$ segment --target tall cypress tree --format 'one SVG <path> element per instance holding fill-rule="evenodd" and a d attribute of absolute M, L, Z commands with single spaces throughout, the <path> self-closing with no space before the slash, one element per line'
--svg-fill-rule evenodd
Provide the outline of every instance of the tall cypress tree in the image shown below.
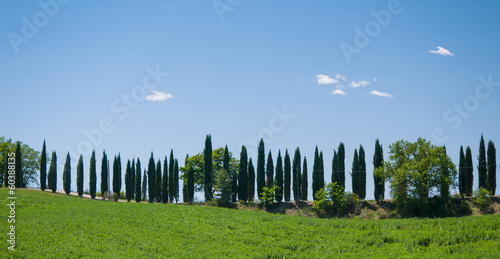
<path fill-rule="evenodd" d="M 169 197 L 169 202 L 172 203 L 173 203 L 174 197 L 174 168 L 175 164 L 174 159 L 173 150 L 171 149 L 169 160 L 169 174 L 168 181 L 169 187 L 168 185 Z"/>
<path fill-rule="evenodd" d="M 285 152 L 284 163 L 284 197 L 285 201 L 290 201 L 291 197 L 291 166 L 290 157 L 288 153 L 288 152 L 287 148 Z"/>
<path fill-rule="evenodd" d="M 339 144 L 338 151 L 338 170 L 339 184 L 345 191 L 345 148 L 343 143 L 342 142 Z"/>
<path fill-rule="evenodd" d="M 104 195 L 107 190 L 108 192 L 108 164 L 107 155 L 105 151 L 103 149 L 103 155 L 101 163 L 101 195 Z"/>
<path fill-rule="evenodd" d="M 240 156 L 240 161 L 238 171 L 239 171 L 238 186 L 238 194 L 239 200 L 241 200 L 245 202 L 248 200 L 248 188 L 249 190 L 248 184 L 249 186 L 248 179 L 248 161 L 247 150 L 245 146 L 243 145 L 241 149 Z"/>
<path fill-rule="evenodd" d="M 465 159 L 466 163 L 466 196 L 472 196 L 473 190 L 473 164 L 471 150 L 469 146 L 467 146 L 466 151 L 466 155 Z"/>
<path fill-rule="evenodd" d="M 161 161 L 160 158 L 157 162 L 156 169 L 155 189 L 155 198 L 156 202 L 161 203 L 162 201 L 162 174 L 161 165 Z"/>
<path fill-rule="evenodd" d="M 362 145 L 360 145 L 359 152 L 359 171 L 360 169 L 359 176 L 359 199 L 363 199 L 363 201 L 366 197 L 366 168 L 365 153 L 364 149 Z"/>
<path fill-rule="evenodd" d="M 141 199 L 145 201 L 147 196 L 147 192 L 148 186 L 147 182 L 148 182 L 147 176 L 148 174 L 146 169 L 144 169 L 144 171 L 142 181 L 142 188 Z"/>
<path fill-rule="evenodd" d="M 493 142 L 490 140 L 488 143 L 488 148 L 487 152 L 488 156 L 487 158 L 488 170 L 487 189 L 491 196 L 495 196 L 496 186 L 496 149 Z"/>
<path fill-rule="evenodd" d="M 188 198 L 188 202 L 191 203 L 194 201 L 194 169 L 191 167 L 189 167 L 188 170 L 187 190 Z"/>
<path fill-rule="evenodd" d="M 164 162 L 163 173 L 163 177 L 162 182 L 163 180 L 162 187 L 162 203 L 168 203 L 169 199 L 169 184 L 168 167 L 167 158 L 165 155 Z"/>
<path fill-rule="evenodd" d="M 443 165 L 441 169 L 441 175 L 439 180 L 440 188 L 440 197 L 443 198 L 448 198 L 450 195 L 449 189 L 450 183 L 449 178 L 450 180 L 450 173 L 449 168 Z M 444 155 L 447 156 L 446 146 L 443 146 Z"/>
<path fill-rule="evenodd" d="M 259 200 L 262 200 L 261 193 L 263 192 L 263 188 L 265 185 L 265 151 L 264 142 L 262 138 L 261 139 L 257 148 L 258 149 L 257 168 L 257 193 Z"/>
<path fill-rule="evenodd" d="M 319 159 L 319 163 L 318 167 L 319 171 L 318 176 L 319 180 L 318 178 L 319 189 L 324 188 L 325 183 L 324 176 L 324 166 L 323 153 L 324 152 L 320 151 Z"/>
<path fill-rule="evenodd" d="M 237 173 L 235 170 L 234 172 L 230 170 L 230 158 L 228 149 L 226 145 L 223 151 L 223 167 L 230 176 L 231 186 L 232 186 L 231 191 L 231 198 L 232 202 L 237 202 L 238 188 L 238 178 Z"/>
<path fill-rule="evenodd" d="M 52 155 L 50 163 L 49 172 L 48 177 L 49 189 L 51 189 L 53 193 L 55 193 L 57 189 L 57 156 L 55 151 L 52 151 Z"/>
<path fill-rule="evenodd" d="M 91 198 L 94 199 L 96 196 L 96 188 L 97 180 L 96 169 L 96 165 L 95 150 L 93 150 L 90 160 L 89 171 L 89 190 Z"/>
<path fill-rule="evenodd" d="M 332 161 L 332 183 L 336 183 L 340 185 L 339 167 L 339 163 L 337 151 L 335 149 L 334 151 L 334 155 Z"/>
<path fill-rule="evenodd" d="M 21 142 L 17 141 L 15 155 L 15 187 L 18 188 L 24 188 L 24 181 L 23 176 L 24 178 L 22 167 L 22 159 L 20 143 Z"/>
<path fill-rule="evenodd" d="M 376 201 L 379 201 L 380 199 L 384 200 L 385 188 L 385 183 L 382 177 L 376 177 L 374 173 L 373 177 L 374 179 L 374 193 Z M 383 151 L 382 147 L 379 142 L 378 138 L 375 143 L 375 148 L 373 162 L 374 169 L 376 169 L 383 165 Z"/>
<path fill-rule="evenodd" d="M 306 157 L 304 155 L 303 164 L 302 177 L 301 194 L 301 199 L 305 201 L 307 200 L 308 192 L 308 184 L 307 161 Z"/>
<path fill-rule="evenodd" d="M 486 153 L 485 144 L 483 136 L 483 134 L 481 134 L 480 145 L 479 149 L 478 164 L 479 188 L 487 188 L 487 172 Z"/>
<path fill-rule="evenodd" d="M 352 192 L 357 195 L 359 196 L 359 189 L 360 185 L 359 180 L 359 160 L 358 153 L 357 149 L 355 149 L 354 154 L 352 165 L 352 175 L 351 173 L 352 179 Z"/>
<path fill-rule="evenodd" d="M 295 151 L 292 166 L 292 174 L 293 182 L 292 189 L 294 193 L 294 197 L 293 195 L 295 201 L 298 202 L 301 196 L 301 167 L 301 157 L 299 148 L 297 147 Z"/>
<path fill-rule="evenodd" d="M 126 198 L 129 203 L 131 199 L 132 201 L 132 191 L 131 186 L 135 184 L 136 183 L 132 183 L 131 178 L 132 180 L 131 173 L 132 175 L 131 169 L 131 165 L 130 158 L 127 162 L 126 166 L 125 177 L 125 188 Z"/>
<path fill-rule="evenodd" d="M 316 194 L 319 190 L 319 158 L 318 147 L 316 146 L 315 148 L 313 164 L 312 175 L 312 192 L 313 200 L 316 200 L 315 196 Z"/>
<path fill-rule="evenodd" d="M 275 198 L 277 202 L 281 202 L 283 199 L 284 178 L 283 169 L 283 164 L 280 150 L 279 150 L 276 163 L 276 185 L 278 188 L 275 192 Z"/>
<path fill-rule="evenodd" d="M 272 156 L 271 150 L 269 150 L 266 167 L 266 185 L 268 188 L 272 188 L 273 185 L 274 187 L 274 164 Z"/>
<path fill-rule="evenodd" d="M 149 189 L 148 193 L 149 201 L 150 203 L 154 203 L 156 195 L 156 189 L 155 191 L 156 183 L 155 185 L 156 171 L 155 163 L 153 153 L 152 151 L 151 154 L 148 165 L 148 183 Z"/>
<path fill-rule="evenodd" d="M 249 158 L 248 163 L 248 200 L 249 202 L 253 202 L 255 198 L 255 185 L 256 179 L 255 170 L 253 165 L 252 158 Z"/>
<path fill-rule="evenodd" d="M 463 146 L 461 146 L 460 149 L 459 168 L 459 192 L 461 196 L 465 196 L 466 192 L 466 169 L 465 156 L 463 148 Z"/>
<path fill-rule="evenodd" d="M 120 153 L 117 158 L 117 156 L 114 157 L 113 166 L 113 193 L 117 195 L 118 198 L 120 198 L 121 186 L 122 182 L 121 171 L 121 162 Z"/>
<path fill-rule="evenodd" d="M 135 192 L 136 181 L 135 176 L 136 176 L 135 167 L 135 158 L 133 158 L 131 165 L 131 176 L 130 180 L 131 188 L 131 193 L 132 201 L 135 197 L 136 190 Z"/>
<path fill-rule="evenodd" d="M 77 165 L 77 188 L 78 196 L 81 197 L 82 197 L 83 193 L 84 177 L 84 175 L 83 170 L 84 172 L 83 165 L 83 157 L 81 154 Z"/>
<path fill-rule="evenodd" d="M 212 177 L 213 179 L 212 164 L 212 145 L 211 136 L 210 134 L 206 136 L 204 152 L 204 164 L 205 184 L 204 189 L 206 203 L 212 200 L 213 196 L 213 184 Z"/>
<path fill-rule="evenodd" d="M 175 159 L 174 170 L 174 197 L 177 204 L 179 201 L 179 172 L 178 159 Z"/>
<path fill-rule="evenodd" d="M 68 195 L 70 194 L 71 180 L 71 167 L 69 151 L 67 154 L 65 163 L 63 171 L 63 188 L 66 194 Z"/>
<path fill-rule="evenodd" d="M 136 171 L 135 184 L 135 201 L 138 203 L 140 203 L 142 199 L 142 195 L 141 188 L 142 187 L 141 182 L 142 177 L 141 174 L 142 171 L 141 166 L 140 160 L 138 157 L 136 164 L 136 168 L 135 173 Z"/>
<path fill-rule="evenodd" d="M 45 139 L 44 139 L 41 156 L 40 165 L 40 187 L 42 191 L 45 191 L 46 187 L 47 175 L 47 161 L 46 146 Z"/>

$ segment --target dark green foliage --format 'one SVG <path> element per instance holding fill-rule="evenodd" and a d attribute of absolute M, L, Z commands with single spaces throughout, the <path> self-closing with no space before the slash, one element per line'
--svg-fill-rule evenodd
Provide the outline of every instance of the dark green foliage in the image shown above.
<path fill-rule="evenodd" d="M 344 189 L 335 182 L 329 184 L 323 188 L 320 189 L 316 194 L 313 210 L 321 216 L 327 216 L 329 217 L 338 215 L 342 215 L 346 213 L 346 194 Z"/>
<path fill-rule="evenodd" d="M 285 201 L 290 201 L 291 197 L 291 166 L 290 157 L 288 153 L 288 152 L 287 148 L 285 152 L 284 163 L 284 197 Z"/>
<path fill-rule="evenodd" d="M 232 187 L 230 174 L 224 169 L 222 169 L 218 171 L 219 172 L 215 175 L 214 184 L 214 189 L 215 199 L 208 204 L 213 204 L 220 207 L 231 207 L 231 197 Z"/>
<path fill-rule="evenodd" d="M 315 198 L 314 198 L 316 194 L 321 188 L 319 188 L 320 184 L 319 183 L 319 178 L 320 171 L 319 167 L 320 163 L 319 159 L 318 147 L 316 146 L 315 148 L 313 164 L 312 175 L 312 190 L 313 200 L 315 200 Z"/>
<path fill-rule="evenodd" d="M 135 159 L 133 159 L 131 165 L 131 175 L 130 179 L 131 191 L 131 200 L 133 200 L 135 196 L 136 191 L 135 190 L 136 184 L 136 180 L 135 163 Z"/>
<path fill-rule="evenodd" d="M 247 150 L 245 146 L 243 145 L 241 149 L 240 156 L 240 161 L 238 171 L 239 171 L 238 178 L 238 194 L 239 200 L 241 200 L 245 202 L 247 201 L 249 197 L 248 192 L 249 187 L 248 178 L 248 163 Z"/>
<path fill-rule="evenodd" d="M 168 179 L 169 187 L 168 185 L 169 195 L 169 202 L 172 203 L 173 203 L 174 197 L 174 173 L 174 168 L 175 164 L 174 159 L 173 150 L 171 149 L 169 160 L 169 175 Z"/>
<path fill-rule="evenodd" d="M 381 177 L 377 177 L 374 172 L 373 176 L 374 180 L 374 193 L 375 199 L 376 201 L 383 200 L 385 195 L 385 183 L 383 178 Z M 374 170 L 382 166 L 383 166 L 383 149 L 379 142 L 378 138 L 375 143 L 375 149 L 374 153 L 373 162 Z"/>
<path fill-rule="evenodd" d="M 148 193 L 149 202 L 152 203 L 154 203 L 156 195 L 156 186 L 155 182 L 156 176 L 156 170 L 154 158 L 153 153 L 152 151 L 151 154 L 148 165 L 148 184 L 149 188 Z"/>
<path fill-rule="evenodd" d="M 21 148 L 20 143 L 18 140 L 16 144 L 15 159 L 15 187 L 18 188 L 24 188 L 23 178 L 22 161 Z"/>
<path fill-rule="evenodd" d="M 319 177 L 318 181 L 319 189 L 324 188 L 325 184 L 324 171 L 324 164 L 323 153 L 324 152 L 320 151 L 319 159 L 319 163 L 318 170 L 319 168 L 318 179 Z"/>
<path fill-rule="evenodd" d="M 162 200 L 161 198 L 162 203 L 168 203 L 169 199 L 169 178 L 168 167 L 167 158 L 165 155 L 164 161 L 162 185 Z"/>
<path fill-rule="evenodd" d="M 80 155 L 77 165 L 77 192 L 79 197 L 82 197 L 83 193 L 84 179 L 84 175 L 83 170 L 84 172 L 83 163 L 83 157 L 84 156 Z"/>
<path fill-rule="evenodd" d="M 463 146 L 461 146 L 460 149 L 459 168 L 459 192 L 461 196 L 465 196 L 466 192 L 466 174 L 467 170 L 466 167 L 465 156 L 463 148 Z"/>
<path fill-rule="evenodd" d="M 264 142 L 262 138 L 261 139 L 257 148 L 258 149 L 257 172 L 257 192 L 259 199 L 260 201 L 261 199 L 261 194 L 265 185 L 265 151 Z"/>
<path fill-rule="evenodd" d="M 444 199 L 448 199 L 450 195 L 450 185 L 452 184 L 451 179 L 450 171 L 446 166 L 442 166 L 440 170 L 441 170 L 441 175 L 438 180 L 439 182 L 439 186 L 440 196 Z M 444 151 L 444 155 L 447 156 L 446 146 L 443 146 Z"/>
<path fill-rule="evenodd" d="M 136 167 L 135 174 L 136 172 L 135 181 L 135 201 L 139 203 L 140 202 L 141 202 L 142 195 L 141 188 L 142 187 L 141 182 L 142 177 L 141 174 L 142 171 L 141 166 L 140 159 L 138 158 L 136 163 Z"/>
<path fill-rule="evenodd" d="M 52 155 L 49 168 L 48 179 L 48 185 L 49 189 L 51 189 L 53 193 L 55 193 L 57 189 L 57 156 L 55 151 L 52 151 Z"/>
<path fill-rule="evenodd" d="M 238 192 L 238 173 L 235 169 L 234 171 L 230 170 L 230 158 L 228 149 L 226 144 L 224 149 L 223 158 L 223 167 L 228 173 L 229 174 L 232 188 L 231 189 L 231 198 L 232 202 L 237 202 Z"/>
<path fill-rule="evenodd" d="M 142 196 L 141 196 L 143 201 L 146 201 L 148 186 L 147 181 L 148 183 L 147 174 L 148 176 L 147 171 L 145 168 L 144 170 L 142 182 Z"/>
<path fill-rule="evenodd" d="M 478 178 L 479 188 L 483 188 L 486 189 L 487 187 L 487 167 L 485 143 L 484 141 L 483 134 L 481 134 L 481 135 L 478 160 Z"/>
<path fill-rule="evenodd" d="M 360 145 L 359 152 L 359 191 L 358 189 L 359 193 L 358 192 L 359 199 L 363 199 L 363 201 L 366 197 L 366 168 L 365 153 L 364 149 L 362 145 Z"/>
<path fill-rule="evenodd" d="M 161 203 L 162 201 L 162 176 L 161 163 L 160 158 L 157 162 L 156 168 L 155 191 L 155 198 L 156 202 Z"/>
<path fill-rule="evenodd" d="M 465 192 L 466 190 L 466 196 L 472 196 L 473 192 L 473 161 L 472 159 L 471 148 L 468 146 L 467 145 L 465 158 L 466 178 L 466 187 Z"/>
<path fill-rule="evenodd" d="M 338 155 L 336 150 L 334 150 L 334 155 L 332 161 L 332 175 L 331 179 L 332 183 L 336 183 L 340 184 L 339 169 L 339 164 Z"/>
<path fill-rule="evenodd" d="M 277 202 L 281 202 L 283 199 L 284 178 L 283 165 L 281 154 L 280 150 L 278 153 L 276 164 L 276 186 L 278 187 L 275 192 L 275 198 Z"/>
<path fill-rule="evenodd" d="M 71 180 L 71 165 L 69 152 L 68 151 L 66 158 L 63 171 L 63 188 L 64 192 L 68 195 L 70 194 Z"/>
<path fill-rule="evenodd" d="M 212 171 L 212 146 L 211 135 L 207 135 L 206 138 L 205 142 L 204 155 L 204 167 L 205 183 L 204 190 L 205 198 L 206 202 L 209 202 L 213 197 L 213 179 L 212 181 L 213 176 Z"/>
<path fill-rule="evenodd" d="M 342 142 L 339 144 L 338 151 L 338 182 L 341 187 L 345 190 L 345 148 L 343 143 Z"/>
<path fill-rule="evenodd" d="M 174 166 L 174 197 L 177 204 L 179 201 L 179 170 L 178 159 L 175 159 Z"/>
<path fill-rule="evenodd" d="M 303 163 L 303 167 L 301 179 L 302 179 L 301 184 L 301 200 L 307 201 L 308 191 L 308 185 L 307 160 L 305 156 L 304 155 Z"/>
<path fill-rule="evenodd" d="M 44 139 L 42 150 L 40 164 L 40 187 L 42 191 L 45 191 L 46 187 L 47 177 L 47 163 L 46 144 Z M 0 187 L 2 186 L 0 182 Z"/>
<path fill-rule="evenodd" d="M 130 160 L 128 160 L 126 165 L 125 178 L 125 188 L 126 198 L 128 202 L 133 199 L 132 190 L 132 185 L 134 185 L 136 184 L 132 182 L 132 179 L 131 174 L 132 176 L 131 164 Z"/>
<path fill-rule="evenodd" d="M 487 160 L 488 168 L 487 190 L 492 197 L 493 196 L 495 195 L 496 187 L 496 149 L 493 142 L 490 140 L 488 143 L 488 148 L 487 152 L 488 158 L 487 156 L 488 162 Z"/>
<path fill-rule="evenodd" d="M 188 170 L 187 183 L 187 192 L 188 202 L 191 203 L 194 201 L 194 169 L 190 167 Z"/>
<path fill-rule="evenodd" d="M 271 150 L 269 150 L 266 167 L 266 185 L 268 188 L 272 188 L 273 185 L 274 187 L 274 164 L 272 156 Z"/>
<path fill-rule="evenodd" d="M 293 195 L 295 201 L 298 202 L 301 196 L 301 156 L 299 148 L 297 147 L 295 151 L 292 166 L 292 174 L 293 181 L 292 185 Z"/>
<path fill-rule="evenodd" d="M 105 195 L 103 194 L 109 189 L 108 182 L 109 171 L 108 166 L 108 161 L 106 152 L 103 149 L 103 155 L 101 165 L 101 186 L 100 191 L 101 189 L 101 195 Z"/>
<path fill-rule="evenodd" d="M 94 199 L 96 196 L 96 188 L 97 180 L 96 169 L 96 165 L 95 150 L 93 150 L 90 160 L 89 171 L 89 192 L 92 199 Z"/>
<path fill-rule="evenodd" d="M 113 191 L 115 199 L 116 200 L 120 198 L 121 187 L 122 183 L 121 168 L 121 157 L 119 153 L 117 158 L 116 155 L 113 162 Z"/>
<path fill-rule="evenodd" d="M 352 167 L 352 175 L 351 173 L 352 179 L 352 192 L 355 194 L 359 194 L 360 183 L 359 180 L 360 180 L 359 173 L 359 158 L 357 149 L 355 149 L 353 158 Z"/>
<path fill-rule="evenodd" d="M 248 165 L 248 200 L 249 202 L 253 202 L 255 198 L 255 185 L 256 179 L 255 170 L 253 165 L 252 158 L 249 158 Z"/>

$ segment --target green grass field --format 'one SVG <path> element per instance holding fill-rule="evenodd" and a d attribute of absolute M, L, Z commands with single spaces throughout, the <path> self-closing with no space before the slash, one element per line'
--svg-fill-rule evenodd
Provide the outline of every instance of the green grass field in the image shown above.
<path fill-rule="evenodd" d="M 500 216 L 494 215 L 471 217 L 436 219 L 401 219 L 379 220 L 324 219 L 279 215 L 256 211 L 246 211 L 200 206 L 122 203 L 83 199 L 33 190 L 17 190 L 16 225 L 16 252 L 8 251 L 7 235 L 3 235 L 0 257 L 39 258 L 65 258 L 88 257 L 130 258 L 145 257 L 220 258 L 224 257 L 241 258 L 277 258 L 288 257 L 311 258 L 383 258 L 440 258 L 444 257 L 465 258 L 498 258 L 500 254 Z M 10 224 L 6 221 L 10 209 L 3 204 L 0 208 L 0 225 L 3 233 L 7 233 Z M 7 205 L 7 188 L 1 188 L 0 195 Z"/>

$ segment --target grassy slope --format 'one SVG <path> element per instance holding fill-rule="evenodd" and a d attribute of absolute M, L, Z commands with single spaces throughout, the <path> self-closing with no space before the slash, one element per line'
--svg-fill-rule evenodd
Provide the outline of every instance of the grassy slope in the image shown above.
<path fill-rule="evenodd" d="M 0 255 L 31 258 L 48 257 L 96 257 L 104 255 L 120 258 L 145 257 L 202 257 L 206 258 L 221 257 L 327 257 L 455 257 L 496 257 L 500 248 L 500 216 L 494 215 L 471 217 L 435 219 L 351 220 L 306 218 L 272 214 L 255 211 L 245 211 L 199 206 L 123 203 L 96 201 L 31 190 L 17 190 L 17 252 L 7 252 L 7 244 L 4 240 L 0 249 Z M 8 209 L 4 204 L 0 209 L 0 225 L 3 232 L 8 232 L 7 216 Z M 1 188 L 0 195 L 6 204 L 7 189 Z"/>

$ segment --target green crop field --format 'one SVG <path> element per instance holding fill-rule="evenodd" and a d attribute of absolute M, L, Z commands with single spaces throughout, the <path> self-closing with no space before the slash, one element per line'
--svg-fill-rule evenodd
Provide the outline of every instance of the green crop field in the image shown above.
<path fill-rule="evenodd" d="M 378 220 L 328 219 L 306 218 L 255 211 L 246 211 L 200 206 L 122 203 L 83 199 L 33 190 L 16 190 L 16 252 L 9 251 L 6 234 L 0 250 L 0 257 L 39 258 L 68 258 L 85 257 L 100 258 L 104 256 L 111 258 L 168 257 L 197 258 L 276 258 L 289 257 L 312 258 L 347 258 L 351 257 L 376 258 L 394 258 L 398 257 L 425 258 L 457 257 L 462 258 L 498 258 L 500 254 L 500 216 L 491 215 L 472 217 L 433 219 L 400 219 Z M 0 208 L 0 224 L 3 233 L 8 233 L 10 225 L 7 221 L 10 209 L 3 204 Z M 0 193 L 7 205 L 7 188 L 1 188 Z"/>

